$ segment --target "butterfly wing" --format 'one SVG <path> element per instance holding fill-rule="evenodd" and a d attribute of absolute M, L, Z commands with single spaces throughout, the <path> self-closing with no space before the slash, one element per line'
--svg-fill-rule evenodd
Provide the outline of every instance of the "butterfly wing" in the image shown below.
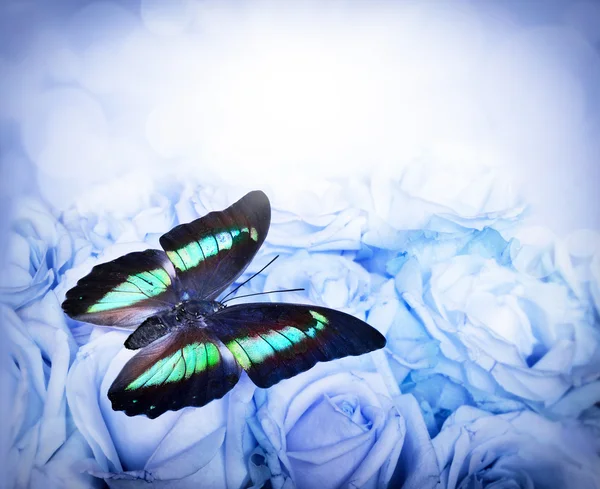
<path fill-rule="evenodd" d="M 321 307 L 280 303 L 255 303 L 228 307 L 207 318 L 207 323 L 227 347 L 255 384 L 265 389 L 284 379 L 292 377 L 311 368 L 318 362 L 328 361 L 351 355 L 360 355 L 384 347 L 386 342 L 385 337 L 370 325 L 348 314 L 330 309 Z"/>
<path fill-rule="evenodd" d="M 138 353 L 127 362 L 109 389 L 108 394 L 114 410 L 124 411 L 129 416 L 144 414 L 154 419 L 169 410 L 178 410 L 187 406 L 203 406 L 216 399 L 222 398 L 239 380 L 241 368 L 229 350 L 206 330 L 196 327 L 180 327 L 140 349 Z"/>
<path fill-rule="evenodd" d="M 160 243 L 171 261 L 182 284 L 182 290 L 188 294 L 183 298 L 214 299 L 238 277 L 248 265 L 264 241 L 270 225 L 271 212 L 269 200 L 262 191 L 253 191 L 223 211 L 215 211 L 190 223 L 177 226 L 160 238 Z"/>
<path fill-rule="evenodd" d="M 238 382 L 242 367 L 257 386 L 267 388 L 286 378 L 292 377 L 311 368 L 318 362 L 367 353 L 385 346 L 385 339 L 378 331 L 359 319 L 345 313 L 321 307 L 278 303 L 259 303 L 232 306 L 206 317 L 197 318 L 198 323 L 184 324 L 177 319 L 177 313 L 172 311 L 148 319 L 130 335 L 125 344 L 128 348 L 140 350 L 124 367 L 107 392 L 114 410 L 120 410 L 131 416 L 142 414 L 154 418 L 169 410 L 177 410 L 187 406 L 199 407 L 224 396 Z"/>
<path fill-rule="evenodd" d="M 90 273 L 78 281 L 77 285 L 68 291 L 62 306 L 65 313 L 75 319 L 96 324 L 124 327 L 135 327 L 142 323 L 145 319 L 173 306 L 178 301 L 174 286 L 176 279 L 175 269 L 162 250 L 147 250 L 146 251 L 130 253 L 110 262 L 95 266 Z"/>

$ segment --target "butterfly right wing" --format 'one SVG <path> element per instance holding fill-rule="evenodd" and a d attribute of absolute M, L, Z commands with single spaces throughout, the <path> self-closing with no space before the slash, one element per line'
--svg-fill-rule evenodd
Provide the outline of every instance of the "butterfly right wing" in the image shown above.
<path fill-rule="evenodd" d="M 377 330 L 362 320 L 340 311 L 318 306 L 282 303 L 251 303 L 229 306 L 206 318 L 206 322 L 214 333 L 227 347 L 255 384 L 262 388 L 267 388 L 284 379 L 292 377 L 313 367 L 318 362 L 325 362 L 348 356 L 361 355 L 384 347 L 386 343 L 385 337 Z"/>
<path fill-rule="evenodd" d="M 223 291 L 245 270 L 265 240 L 270 225 L 271 211 L 269 200 L 262 191 L 252 191 L 223 211 L 214 211 L 189 223 L 178 225 L 160 238 L 160 243 L 174 266 L 183 291 L 191 298 L 207 300 L 215 299 Z"/>
<path fill-rule="evenodd" d="M 123 411 L 129 416 L 144 414 L 150 418 L 155 418 L 170 410 L 174 411 L 189 406 L 201 407 L 216 399 L 222 398 L 238 382 L 241 371 L 240 366 L 225 345 L 208 331 L 199 327 L 179 325 L 179 327 L 141 348 L 138 353 L 127 362 L 109 389 L 108 394 L 114 410 Z"/>
<path fill-rule="evenodd" d="M 266 388 L 309 369 L 319 362 L 329 361 L 351 355 L 360 355 L 385 346 L 385 337 L 370 325 L 348 314 L 319 306 L 277 303 L 254 303 L 228 307 L 213 314 L 195 319 L 178 318 L 178 312 L 164 313 L 148 319 L 127 338 L 125 347 L 140 351 L 124 366 L 108 392 L 114 410 L 121 410 L 131 416 L 141 414 L 154 418 L 168 410 L 177 410 L 187 406 L 201 407 L 223 396 L 238 382 L 242 367 L 257 386 Z"/>
<path fill-rule="evenodd" d="M 130 328 L 139 326 L 145 319 L 165 310 L 172 308 L 178 301 L 175 285 L 177 280 L 174 268 L 164 252 L 159 250 L 146 250 L 146 251 L 130 253 L 112 261 L 95 266 L 89 274 L 79 280 L 77 284 L 66 293 L 66 298 L 62 305 L 64 312 L 74 319 L 95 324 Z"/>

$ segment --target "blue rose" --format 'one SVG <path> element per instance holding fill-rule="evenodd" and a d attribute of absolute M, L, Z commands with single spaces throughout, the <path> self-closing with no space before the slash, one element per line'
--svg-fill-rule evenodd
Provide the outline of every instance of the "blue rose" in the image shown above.
<path fill-rule="evenodd" d="M 422 354 L 418 365 L 447 376 L 472 391 L 474 396 L 483 393 L 530 403 L 549 409 L 571 389 L 576 389 L 598 377 L 594 366 L 600 351 L 600 336 L 585 306 L 570 294 L 564 283 L 544 281 L 501 265 L 495 260 L 476 255 L 461 255 L 434 265 L 424 286 L 419 284 L 422 279 L 418 267 L 411 267 L 409 262 L 401 270 L 395 282 L 404 302 L 410 309 L 410 317 L 415 326 L 406 333 L 411 342 L 431 346 L 432 339 L 442 355 Z M 395 349 L 392 341 L 389 347 L 406 363 L 415 363 L 415 351 L 409 352 L 404 348 Z M 579 405 L 580 410 L 586 409 L 589 405 Z M 406 359 L 406 353 L 413 356 Z"/>
<path fill-rule="evenodd" d="M 594 303 L 597 313 L 600 314 L 600 252 L 595 254 L 592 260 L 591 265 L 590 293 Z"/>
<path fill-rule="evenodd" d="M 272 223 L 268 244 L 277 249 L 299 249 L 311 251 L 342 251 L 359 250 L 361 246 L 361 237 L 366 225 L 366 217 L 354 198 L 345 194 L 342 185 L 325 182 L 310 182 L 305 186 L 300 183 L 293 193 L 281 187 L 273 187 L 271 192 L 273 210 Z"/>
<path fill-rule="evenodd" d="M 520 227 L 512 231 L 513 241 L 510 251 L 512 265 L 522 273 L 548 281 L 561 284 L 569 288 L 571 292 L 583 306 L 600 312 L 600 297 L 599 293 L 600 275 L 600 233 L 586 229 L 575 230 L 563 238 L 559 238 L 547 229 L 540 226 L 533 227 Z"/>
<path fill-rule="evenodd" d="M 427 432 L 414 399 L 410 397 L 398 398 L 395 406 L 380 375 L 370 372 L 347 370 L 353 363 L 353 359 L 346 359 L 332 364 L 320 364 L 302 375 L 286 380 L 267 390 L 258 390 L 256 394 L 257 412 L 249 421 L 260 446 L 250 459 L 254 466 L 251 472 L 257 487 L 269 478 L 273 487 L 322 488 L 357 487 L 366 488 L 385 487 L 392 477 L 397 481 L 413 481 L 422 488 L 433 487 L 439 475 Z"/>
<path fill-rule="evenodd" d="M 372 177 L 369 185 L 351 185 L 348 190 L 363 209 L 367 211 L 369 216 L 363 241 L 367 244 L 381 248 L 393 250 L 403 249 L 411 239 L 414 231 L 456 235 L 473 230 L 481 230 L 485 227 L 503 228 L 517 220 L 524 211 L 523 203 L 513 190 L 511 183 L 502 178 L 500 174 L 492 168 L 464 163 L 459 166 L 436 158 L 428 158 L 397 167 L 392 178 L 377 174 Z"/>
<path fill-rule="evenodd" d="M 98 256 L 107 246 L 116 243 L 143 242 L 158 248 L 158 237 L 178 223 L 174 204 L 179 197 L 178 185 L 157 184 L 148 177 L 135 172 L 106 183 L 97 185 L 87 191 L 84 198 L 80 199 L 62 214 L 62 221 L 70 234 L 75 241 L 87 247 L 88 255 Z M 113 195 L 120 195 L 120 199 L 114 199 Z"/>
<path fill-rule="evenodd" d="M 6 267 L 0 278 L 0 302 L 10 305 L 14 309 L 21 309 L 41 299 L 50 290 L 56 286 L 75 260 L 77 249 L 67 231 L 39 200 L 24 198 L 15 203 L 16 214 L 13 218 L 7 241 Z"/>
<path fill-rule="evenodd" d="M 594 489 L 600 486 L 600 460 L 595 442 L 589 433 L 574 421 L 562 423 L 551 421 L 530 411 L 515 412 L 496 415 L 471 407 L 461 407 L 447 419 L 440 434 L 432 441 L 441 471 L 440 489 L 457 489 L 470 487 L 487 488 L 511 488 L 524 487 L 534 489 L 574 488 L 583 489 Z"/>
<path fill-rule="evenodd" d="M 113 411 L 107 396 L 108 388 L 125 363 L 136 353 L 122 347 L 127 333 L 114 331 L 107 333 L 97 330 L 89 343 L 81 347 L 70 371 L 67 386 L 67 396 L 75 423 L 94 455 L 80 469 L 106 481 L 111 488 L 147 487 L 149 482 L 175 488 L 186 488 L 195 485 L 233 489 L 240 489 L 248 478 L 246 460 L 255 443 L 245 424 L 246 410 L 254 388 L 249 382 L 240 381 L 234 390 L 224 398 L 213 402 L 202 408 L 188 408 L 178 411 L 170 411 L 153 420 L 143 416 L 129 417 L 122 412 Z"/>
<path fill-rule="evenodd" d="M 15 205 L 16 212 L 11 222 L 7 245 L 6 267 L 3 271 L 0 292 L 0 307 L 5 336 L 5 378 L 8 391 L 5 424 L 9 428 L 7 475 L 10 484 L 20 487 L 36 487 L 37 481 L 44 480 L 60 488 L 69 469 L 61 455 L 65 442 L 72 446 L 75 438 L 68 416 L 64 384 L 76 345 L 66 323 L 54 290 L 62 280 L 65 272 L 82 253 L 64 228 L 41 201 L 31 198 L 21 198 Z M 72 485 L 85 484 L 86 480 L 73 477 Z"/>
<path fill-rule="evenodd" d="M 51 487 L 61 487 L 62 473 L 68 469 L 59 456 L 60 448 L 71 434 L 72 430 L 67 419 L 67 404 L 65 392 L 65 384 L 74 344 L 66 328 L 59 305 L 51 291 L 46 297 L 36 304 L 35 308 L 30 306 L 22 317 L 5 305 L 0 305 L 0 317 L 3 328 L 3 350 L 5 391 L 3 391 L 9 401 L 3 414 L 3 425 L 8 431 L 8 460 L 4 464 L 9 487 L 40 487 L 35 483 L 41 479 L 55 484 Z M 75 477 L 71 481 L 80 488 L 82 482 Z"/>
<path fill-rule="evenodd" d="M 299 251 L 293 255 L 278 260 L 271 269 L 266 269 L 263 286 L 264 290 L 276 290 L 300 288 L 305 290 L 297 293 L 282 294 L 276 299 L 288 302 L 308 302 L 344 311 L 364 319 L 366 312 L 373 304 L 370 274 L 359 264 L 343 256 L 315 253 L 310 254 L 305 251 Z"/>
<path fill-rule="evenodd" d="M 376 303 L 369 312 L 368 321 L 386 335 L 387 343 L 385 351 L 389 364 L 389 370 L 399 384 L 402 392 L 412 394 L 418 402 L 430 435 L 435 436 L 448 415 L 462 405 L 480 405 L 494 412 L 521 409 L 525 407 L 522 403 L 479 390 L 468 384 L 464 384 L 442 373 L 437 373 L 435 368 L 441 364 L 439 342 L 427 334 L 423 324 L 406 303 L 398 298 L 397 290 L 410 290 L 414 294 L 421 294 L 423 289 L 420 270 L 416 260 L 408 260 L 403 268 L 403 272 L 396 277 L 396 281 L 390 280 L 383 284 L 378 291 Z"/>

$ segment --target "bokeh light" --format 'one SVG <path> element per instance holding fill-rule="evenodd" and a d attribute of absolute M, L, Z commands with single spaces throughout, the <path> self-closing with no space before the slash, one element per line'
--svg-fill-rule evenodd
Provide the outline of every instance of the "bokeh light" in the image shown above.
<path fill-rule="evenodd" d="M 8 146 L 37 169 L 34 185 L 60 210 L 85 197 L 91 187 L 143 168 L 145 176 L 189 175 L 216 182 L 289 185 L 295 179 L 307 180 L 399 174 L 411 163 L 433 159 L 446 166 L 458 193 L 474 165 L 493 169 L 516 183 L 531 206 L 531 221 L 559 231 L 600 226 L 595 187 L 600 180 L 599 149 L 600 72 L 598 6 L 594 2 L 553 2 L 542 12 L 516 2 L 483 2 L 479 4 L 448 2 L 228 2 L 181 0 L 170 2 L 144 0 L 138 2 L 64 2 L 58 5 L 11 1 L 2 4 L 4 23 L 13 26 L 1 56 L 4 119 L 16 126 L 18 136 Z M 27 178 L 18 188 L 32 189 Z"/>

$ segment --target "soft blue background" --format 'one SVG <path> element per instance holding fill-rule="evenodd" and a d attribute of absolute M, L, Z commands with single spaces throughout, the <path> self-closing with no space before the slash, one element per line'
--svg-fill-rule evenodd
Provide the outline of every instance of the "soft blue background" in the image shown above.
<path fill-rule="evenodd" d="M 0 221 L 2 357 L 2 474 L 7 487 L 146 487 L 149 480 L 162 487 L 261 487 L 268 479 L 274 488 L 359 486 L 364 487 L 599 487 L 600 395 L 600 217 L 597 200 L 600 88 L 600 6 L 595 2 L 535 2 L 331 3 L 172 1 L 174 2 L 3 2 L 0 8 Z M 173 226 L 224 207 L 256 187 L 266 191 L 274 209 L 268 241 L 243 277 L 257 270 L 276 253 L 282 258 L 239 293 L 302 287 L 304 291 L 269 299 L 313 303 L 343 310 L 366 320 L 388 336 L 385 351 L 325 364 L 267 390 L 257 389 L 244 377 L 230 395 L 203 408 L 167 413 L 155 421 L 112 412 L 105 391 L 131 354 L 121 347 L 126 334 L 66 319 L 59 307 L 66 291 L 94 266 L 132 251 L 158 246 L 158 237 Z"/>

